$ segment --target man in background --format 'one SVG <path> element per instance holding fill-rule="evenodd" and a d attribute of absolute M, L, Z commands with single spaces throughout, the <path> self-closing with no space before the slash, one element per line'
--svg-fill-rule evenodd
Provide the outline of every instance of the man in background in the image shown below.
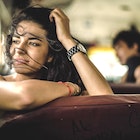
<path fill-rule="evenodd" d="M 136 30 L 129 30 L 127 31 L 123 30 L 125 31 L 120 31 L 115 37 L 113 40 L 113 46 L 116 52 L 116 54 L 122 65 L 126 65 L 128 66 L 128 70 L 124 76 L 122 77 L 121 82 L 122 83 L 136 83 L 140 84 L 140 33 Z"/>

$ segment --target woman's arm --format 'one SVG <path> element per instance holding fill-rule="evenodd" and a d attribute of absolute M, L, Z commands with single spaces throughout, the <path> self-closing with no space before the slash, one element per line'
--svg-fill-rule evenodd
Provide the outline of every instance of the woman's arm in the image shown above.
<path fill-rule="evenodd" d="M 96 95 L 111 94 L 113 93 L 109 85 L 105 79 L 102 75 L 94 65 L 88 58 L 87 56 L 80 52 L 80 53 L 75 54 L 72 58 L 72 60 L 82 80 L 87 90 L 90 95 Z"/>
<path fill-rule="evenodd" d="M 89 59 L 86 55 L 81 52 L 78 52 L 72 56 L 72 61 L 74 64 L 85 86 L 87 90 L 90 95 L 98 95 L 109 94 L 113 94 L 113 92 L 106 80 L 103 76 Z M 71 36 L 69 26 L 69 20 L 67 16 L 59 9 L 54 9 L 50 15 L 50 18 L 51 22 L 54 18 L 56 24 L 56 28 L 57 36 L 59 40 L 63 45 L 66 49 L 67 51 L 69 50 L 77 44 L 73 38 Z"/>
<path fill-rule="evenodd" d="M 52 82 L 37 80 L 26 80 L 24 81 L 14 82 L 0 81 L 0 110 L 18 110 L 35 108 L 36 107 L 47 103 L 57 98 L 65 96 L 68 96 L 69 92 L 70 92 L 69 89 L 71 90 L 71 94 L 72 94 L 80 90 L 78 86 L 69 82 L 65 84 L 67 84 L 68 86 L 64 84 L 60 84 L 56 82 Z"/>

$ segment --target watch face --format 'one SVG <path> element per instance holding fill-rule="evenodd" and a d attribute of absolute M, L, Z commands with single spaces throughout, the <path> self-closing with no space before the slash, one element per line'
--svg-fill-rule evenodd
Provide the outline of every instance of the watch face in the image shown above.
<path fill-rule="evenodd" d="M 82 52 L 86 53 L 87 52 L 85 48 L 82 44 L 79 43 L 77 46 L 80 50 Z"/>
<path fill-rule="evenodd" d="M 87 52 L 83 45 L 79 43 L 77 45 L 73 47 L 68 51 L 67 52 L 68 57 L 69 61 L 71 61 L 71 57 L 78 52 L 79 52 L 79 51 L 84 53 L 85 55 Z"/>

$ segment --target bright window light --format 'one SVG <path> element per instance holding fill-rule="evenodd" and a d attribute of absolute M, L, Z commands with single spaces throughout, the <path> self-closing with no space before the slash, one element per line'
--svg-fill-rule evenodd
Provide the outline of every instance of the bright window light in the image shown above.
<path fill-rule="evenodd" d="M 126 65 L 124 65 L 124 66 L 119 63 L 121 62 L 119 62 L 117 57 L 116 57 L 114 49 L 111 47 L 106 47 L 108 46 L 102 47 L 103 46 L 99 47 L 90 47 L 88 50 L 88 54 L 89 58 L 94 64 L 107 80 L 111 82 L 119 82 L 121 77 L 126 73 L 127 69 L 128 69 Z"/>

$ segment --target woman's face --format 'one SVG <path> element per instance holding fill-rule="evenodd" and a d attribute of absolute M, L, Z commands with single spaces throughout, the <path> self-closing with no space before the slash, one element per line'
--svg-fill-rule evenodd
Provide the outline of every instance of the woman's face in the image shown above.
<path fill-rule="evenodd" d="M 32 74 L 36 72 L 41 69 L 43 64 L 47 61 L 48 51 L 48 42 L 46 38 L 47 33 L 46 32 L 45 30 L 40 27 L 40 25 L 34 22 L 30 21 L 23 21 L 19 23 L 14 34 L 12 38 L 12 44 L 10 50 L 10 52 L 12 56 L 13 63 L 13 67 L 17 73 L 24 74 Z"/>

